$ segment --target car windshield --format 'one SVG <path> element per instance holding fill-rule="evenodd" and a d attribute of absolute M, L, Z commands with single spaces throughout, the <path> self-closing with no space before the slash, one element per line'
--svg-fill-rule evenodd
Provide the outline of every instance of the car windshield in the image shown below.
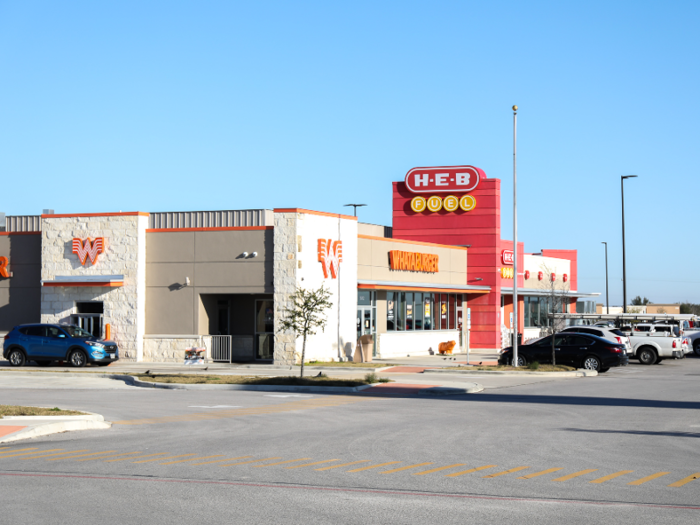
<path fill-rule="evenodd" d="M 93 337 L 92 334 L 79 327 L 75 326 L 63 326 L 62 328 L 68 332 L 71 337 L 78 338 L 86 338 Z"/>

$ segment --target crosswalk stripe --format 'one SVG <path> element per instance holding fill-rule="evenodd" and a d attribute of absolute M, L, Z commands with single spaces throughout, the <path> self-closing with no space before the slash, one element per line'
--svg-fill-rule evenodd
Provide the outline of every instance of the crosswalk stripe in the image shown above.
<path fill-rule="evenodd" d="M 386 471 L 380 472 L 380 474 L 389 474 L 397 472 L 403 471 L 414 468 L 434 464 L 431 462 L 425 462 L 427 463 L 423 463 L 407 466 L 401 467 L 394 469 Z"/>
<path fill-rule="evenodd" d="M 563 482 L 589 473 L 597 471 L 599 469 L 589 469 L 580 471 L 552 480 L 552 481 L 559 482 Z"/>
<path fill-rule="evenodd" d="M 393 462 L 388 462 L 374 465 L 346 471 L 351 473 L 363 471 L 377 468 L 389 465 L 394 464 L 400 463 L 400 461 L 391 461 Z"/>
<path fill-rule="evenodd" d="M 516 479 L 531 479 L 539 476 L 558 471 L 562 470 L 564 468 L 552 468 L 545 470 L 535 473 L 519 477 Z"/>
<path fill-rule="evenodd" d="M 123 461 L 140 458 L 148 457 L 165 455 L 167 453 L 152 453 L 154 454 L 149 454 L 141 456 L 138 456 L 126 458 L 111 459 L 104 461 L 107 462 L 116 462 Z"/>
<path fill-rule="evenodd" d="M 28 455 L 36 454 L 36 452 L 22 452 L 24 453 L 19 453 L 8 455 L 7 455 L 0 457 L 0 459 L 3 459 L 13 457 Z M 63 450 L 65 449 L 58 448 L 56 449 L 50 449 L 43 451 L 45 452 L 58 451 Z M 31 450 L 33 449 L 28 449 Z"/>
<path fill-rule="evenodd" d="M 464 464 L 452 464 L 454 465 L 443 466 L 445 467 L 440 467 L 416 473 L 413 473 L 413 475 L 424 475 L 441 471 L 451 468 L 462 466 L 466 465 Z"/>
<path fill-rule="evenodd" d="M 281 459 L 281 457 L 269 457 L 271 458 L 266 458 L 260 459 L 241 462 L 229 464 L 220 465 L 218 466 L 224 467 L 240 465 L 258 462 L 263 461 L 278 459 Z"/>
<path fill-rule="evenodd" d="M 292 460 L 288 460 L 284 461 L 261 465 L 255 465 L 254 468 L 261 468 L 278 465 L 285 464 L 312 459 L 313 458 L 300 458 Z"/>
<path fill-rule="evenodd" d="M 208 459 L 216 457 L 222 457 L 222 455 L 211 455 L 213 456 L 209 456 L 192 458 L 185 459 L 174 461 L 169 462 L 161 463 L 161 465 L 167 465 L 185 462 L 201 460 L 202 459 Z M 162 458 L 165 459 L 167 458 Z"/>
<path fill-rule="evenodd" d="M 116 450 L 110 450 L 106 451 L 98 452 L 87 454 L 81 454 L 77 456 L 64 456 L 56 458 L 47 459 L 47 461 L 56 461 L 66 459 L 71 459 L 84 457 L 89 456 L 93 456 L 107 453 L 116 452 Z"/>
<path fill-rule="evenodd" d="M 132 463 L 136 464 L 149 462 L 160 461 L 164 459 L 170 459 L 184 457 L 196 455 L 193 453 L 189 453 L 191 454 L 186 454 L 171 456 L 166 457 L 162 458 L 153 458 L 145 460 L 141 460 L 133 462 Z M 130 458 L 133 459 L 135 458 Z"/>
<path fill-rule="evenodd" d="M 349 466 L 361 463 L 369 462 L 371 460 L 358 460 L 360 461 L 355 461 L 338 465 L 331 466 L 319 468 L 314 470 L 318 471 L 322 471 L 339 468 L 347 466 Z"/>
<path fill-rule="evenodd" d="M 294 469 L 299 468 L 316 465 L 335 461 L 339 461 L 339 459 L 329 459 L 331 460 L 315 461 L 317 462 L 308 463 L 300 465 L 285 467 L 287 469 Z"/>
<path fill-rule="evenodd" d="M 483 476 L 483 478 L 493 478 L 512 473 L 520 471 L 531 467 L 527 466 L 521 466 L 497 473 L 491 474 L 492 475 Z"/>
<path fill-rule="evenodd" d="M 626 471 L 620 471 L 600 478 L 590 481 L 589 483 L 599 484 L 616 478 L 620 476 L 634 472 L 635 471 L 628 470 L 624 470 Z"/>
<path fill-rule="evenodd" d="M 454 473 L 446 475 L 445 477 L 456 477 L 475 472 L 491 468 L 497 467 L 497 465 L 486 465 L 484 466 L 478 467 L 467 470 Z"/>
<path fill-rule="evenodd" d="M 637 486 L 653 480 L 671 473 L 669 472 L 658 472 L 654 474 L 653 474 L 632 482 L 628 483 L 628 485 L 630 485 Z"/>
<path fill-rule="evenodd" d="M 61 455 L 70 454 L 87 451 L 89 449 L 83 449 L 75 451 L 67 451 L 55 453 L 47 454 L 35 455 L 31 455 L 24 457 L 18 458 L 21 460 L 39 459 L 40 458 L 51 457 Z M 59 450 L 64 450 L 62 449 L 56 449 Z"/>
<path fill-rule="evenodd" d="M 83 459 L 79 459 L 78 462 L 88 461 L 99 460 L 116 457 L 141 453 L 141 451 L 136 451 L 134 452 L 123 453 L 117 454 L 111 454 L 106 456 L 94 457 L 87 458 Z M 127 458 L 125 459 L 129 459 L 131 458 Z"/>
<path fill-rule="evenodd" d="M 680 487 L 696 479 L 700 478 L 700 473 L 695 473 L 674 483 L 667 485 L 670 487 Z"/>
<path fill-rule="evenodd" d="M 221 462 L 226 461 L 233 461 L 239 459 L 249 458 L 252 456 L 239 456 L 241 457 L 228 458 L 217 460 L 210 461 L 199 463 L 195 463 L 192 465 L 203 465 Z"/>

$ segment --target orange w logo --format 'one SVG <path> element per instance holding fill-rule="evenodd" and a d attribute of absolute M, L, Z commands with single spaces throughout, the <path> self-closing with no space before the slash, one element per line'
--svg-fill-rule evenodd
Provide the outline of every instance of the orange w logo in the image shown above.
<path fill-rule="evenodd" d="M 330 276 L 335 279 L 338 275 L 340 262 L 342 261 L 342 241 L 337 241 L 333 242 L 332 240 L 318 239 L 318 261 L 322 263 L 324 276 L 326 278 Z"/>
<path fill-rule="evenodd" d="M 93 265 L 96 263 L 99 254 L 104 252 L 104 237 L 94 238 L 94 241 L 89 238 L 83 242 L 81 239 L 75 238 L 73 239 L 72 252 L 78 255 L 82 265 L 85 265 L 88 255 Z"/>

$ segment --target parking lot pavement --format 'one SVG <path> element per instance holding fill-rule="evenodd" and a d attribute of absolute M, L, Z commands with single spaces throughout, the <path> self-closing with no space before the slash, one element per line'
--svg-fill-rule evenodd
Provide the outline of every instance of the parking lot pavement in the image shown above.
<path fill-rule="evenodd" d="M 0 373 L 0 389 L 28 389 L 37 390 L 60 389 L 76 390 L 93 389 L 120 390 L 132 388 L 128 386 L 122 381 L 117 381 L 106 378 L 93 377 L 89 374 L 57 373 L 30 373 L 15 372 L 11 373 Z"/>

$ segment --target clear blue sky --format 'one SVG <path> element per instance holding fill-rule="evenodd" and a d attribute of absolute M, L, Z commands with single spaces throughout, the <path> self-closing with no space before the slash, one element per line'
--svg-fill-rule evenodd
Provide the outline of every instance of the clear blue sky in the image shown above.
<path fill-rule="evenodd" d="M 640 175 L 626 184 L 628 296 L 645 295 L 655 302 L 700 301 L 700 247 L 694 234 L 698 172 L 698 66 L 700 3 L 688 1 L 497 2 L 159 1 L 0 1 L 0 210 L 10 214 L 39 214 L 44 207 L 66 212 L 268 208 L 294 206 L 342 213 L 346 202 L 365 202 L 361 221 L 391 224 L 391 184 L 414 166 L 472 164 L 502 180 L 502 237 L 512 237 L 512 104 L 519 105 L 519 236 L 529 252 L 551 247 L 579 250 L 579 290 L 605 292 L 603 240 L 609 242 L 611 304 L 621 304 L 620 174 Z"/>

